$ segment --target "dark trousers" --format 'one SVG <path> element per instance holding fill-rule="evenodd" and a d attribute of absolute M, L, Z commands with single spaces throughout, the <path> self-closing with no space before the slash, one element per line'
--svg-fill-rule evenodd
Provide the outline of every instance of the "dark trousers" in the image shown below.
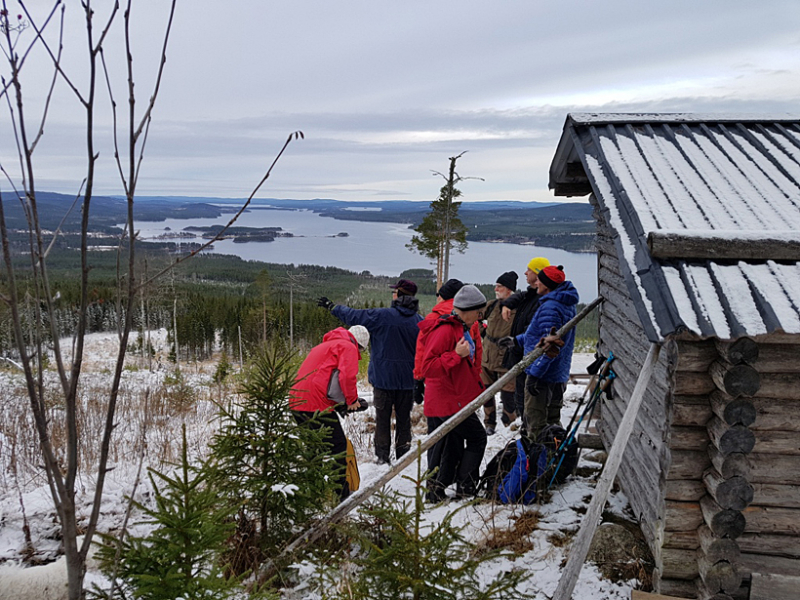
<path fill-rule="evenodd" d="M 375 454 L 380 459 L 389 462 L 392 439 L 391 434 L 392 411 L 395 415 L 395 437 L 394 442 L 396 459 L 400 457 L 410 450 L 412 436 L 410 415 L 413 404 L 413 390 L 390 390 L 374 388 L 373 401 L 376 417 L 376 425 L 374 437 Z"/>
<path fill-rule="evenodd" d="M 332 412 L 323 412 L 325 413 L 291 410 L 298 425 L 310 427 L 316 429 L 327 429 L 324 440 L 330 444 L 330 451 L 341 468 L 336 480 L 340 487 L 340 498 L 345 500 L 350 494 L 350 490 L 346 480 L 346 463 L 347 440 L 338 416 Z M 313 419 L 314 415 L 318 415 L 318 419 Z"/>
<path fill-rule="evenodd" d="M 445 498 L 444 490 L 455 481 L 458 495 L 471 495 L 475 493 L 481 464 L 487 442 L 486 432 L 477 415 L 473 413 L 431 448 L 428 452 L 428 472 L 433 473 L 428 480 L 429 498 L 435 501 Z M 447 421 L 449 417 L 427 417 L 429 434 Z"/>
<path fill-rule="evenodd" d="M 548 424 L 560 424 L 560 416 L 566 383 L 548 383 L 539 381 L 536 396 L 532 396 L 526 389 L 525 396 L 525 409 L 523 415 L 523 425 L 524 433 L 531 442 L 535 442 L 539 434 Z"/>

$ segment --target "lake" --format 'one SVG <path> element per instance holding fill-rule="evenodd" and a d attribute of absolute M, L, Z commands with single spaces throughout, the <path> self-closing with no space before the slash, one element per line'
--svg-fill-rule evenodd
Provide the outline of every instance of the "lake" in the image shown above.
<path fill-rule="evenodd" d="M 257 208 L 244 213 L 234 225 L 250 227 L 280 227 L 296 237 L 278 238 L 271 242 L 233 243 L 232 239 L 214 242 L 213 253 L 236 255 L 244 259 L 284 264 L 310 264 L 337 267 L 357 272 L 367 271 L 377 275 L 397 276 L 404 270 L 414 268 L 434 268 L 429 260 L 405 248 L 414 232 L 403 224 L 379 222 L 341 221 L 304 210 L 285 210 Z M 589 302 L 597 296 L 597 267 L 595 254 L 573 253 L 558 249 L 527 245 L 471 241 L 465 254 L 454 253 L 451 257 L 450 276 L 472 283 L 494 283 L 499 275 L 512 269 L 520 275 L 518 287 L 525 288 L 524 272 L 528 261 L 535 256 L 545 256 L 551 263 L 563 265 L 568 279 L 576 286 L 583 301 Z M 173 234 L 191 226 L 207 226 L 227 223 L 232 216 L 226 214 L 214 219 L 170 219 L 158 222 L 137 221 L 140 239 L 154 239 L 164 234 L 167 227 Z M 331 237 L 343 232 L 348 233 L 348 237 Z"/>

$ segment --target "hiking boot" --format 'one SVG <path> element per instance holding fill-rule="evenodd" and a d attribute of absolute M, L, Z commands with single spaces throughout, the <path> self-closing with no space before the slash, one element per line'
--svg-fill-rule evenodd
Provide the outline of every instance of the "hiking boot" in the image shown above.
<path fill-rule="evenodd" d="M 495 434 L 496 432 L 496 430 L 494 426 L 493 425 L 490 425 L 486 426 L 486 432 L 487 436 L 490 436 Z"/>
<path fill-rule="evenodd" d="M 429 490 L 425 496 L 425 502 L 431 504 L 439 504 L 449 499 L 443 488 L 435 488 Z"/>
<path fill-rule="evenodd" d="M 381 465 L 387 465 L 391 464 L 389 457 L 379 456 L 376 459 L 376 464 Z"/>

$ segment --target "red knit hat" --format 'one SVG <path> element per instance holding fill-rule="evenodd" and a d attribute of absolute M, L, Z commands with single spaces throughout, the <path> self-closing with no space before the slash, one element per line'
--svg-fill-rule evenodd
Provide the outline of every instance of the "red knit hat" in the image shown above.
<path fill-rule="evenodd" d="M 552 291 L 565 281 L 565 275 L 563 271 L 563 266 L 560 265 L 556 267 L 551 265 L 544 268 L 539 272 L 537 276 L 540 281 Z"/>

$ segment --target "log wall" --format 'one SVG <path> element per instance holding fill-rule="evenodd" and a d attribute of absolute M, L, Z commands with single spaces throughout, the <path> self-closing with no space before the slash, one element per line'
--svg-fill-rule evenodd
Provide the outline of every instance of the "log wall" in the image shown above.
<path fill-rule="evenodd" d="M 628 497 L 655 558 L 654 583 L 657 591 L 683 597 L 719 600 L 749 598 L 749 582 L 800 574 L 800 369 L 796 360 L 800 353 L 800 336 L 777 333 L 728 341 L 691 339 L 685 336 L 666 341 L 621 465 L 618 481 Z M 615 399 L 604 399 L 599 430 L 606 447 L 610 447 L 644 361 L 649 345 L 623 278 L 610 229 L 597 211 L 599 292 L 605 299 L 600 310 L 600 349 L 603 354 L 614 353 Z"/>

